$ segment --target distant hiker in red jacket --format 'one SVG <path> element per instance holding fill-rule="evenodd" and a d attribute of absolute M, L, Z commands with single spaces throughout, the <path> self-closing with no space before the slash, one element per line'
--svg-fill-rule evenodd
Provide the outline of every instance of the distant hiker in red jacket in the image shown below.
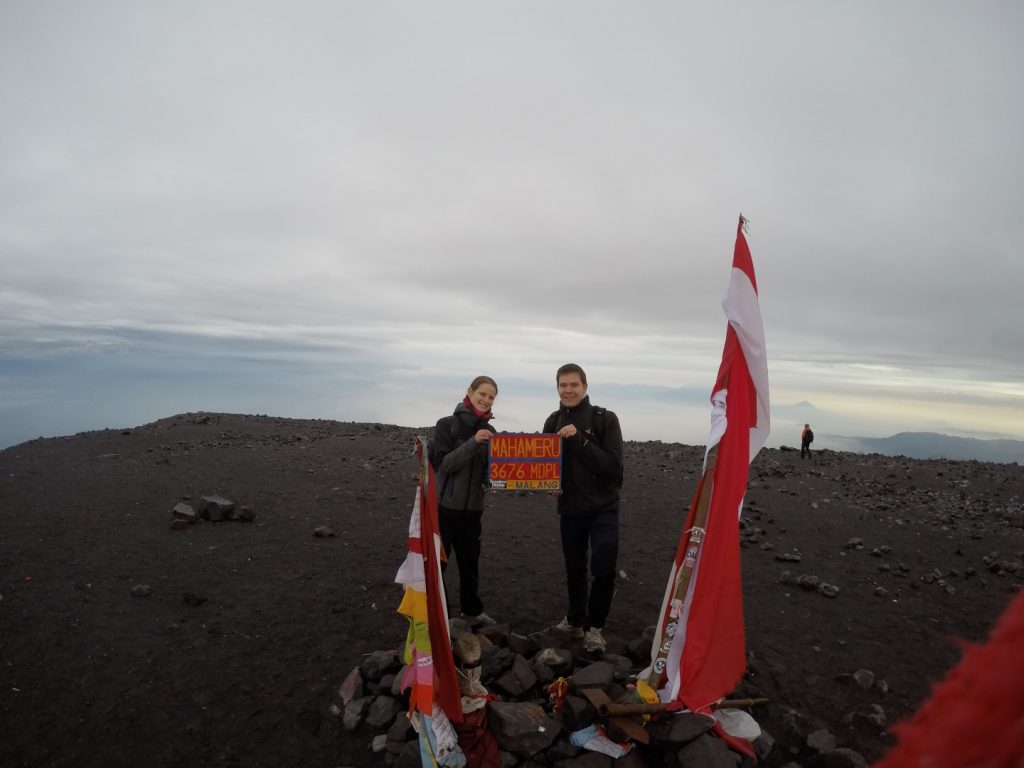
<path fill-rule="evenodd" d="M 814 439 L 814 435 L 809 425 L 810 424 L 805 424 L 801 434 L 801 458 L 810 457 L 811 453 L 810 446 Z"/>

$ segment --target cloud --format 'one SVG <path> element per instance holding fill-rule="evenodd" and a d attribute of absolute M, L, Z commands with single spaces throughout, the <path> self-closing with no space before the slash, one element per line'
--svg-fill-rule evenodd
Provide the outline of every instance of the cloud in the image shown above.
<path fill-rule="evenodd" d="M 417 401 L 416 380 L 438 385 L 403 417 L 426 423 L 471 370 L 539 386 L 562 360 L 577 359 L 610 385 L 700 389 L 712 381 L 725 329 L 721 308 L 737 213 L 749 215 L 774 391 L 794 401 L 807 398 L 840 411 L 890 411 L 889 402 L 963 405 L 958 428 L 1005 423 L 1020 431 L 1023 332 L 1013 313 L 1024 270 L 1019 256 L 1024 108 L 1013 98 L 1024 10 L 1005 4 L 910 3 L 893 6 L 718 5 L 702 8 L 646 3 L 628 10 L 611 2 L 399 5 L 188 3 L 159 8 L 102 2 L 12 6 L 0 26 L 0 95 L 8 116 L 0 126 L 0 371 L 21 390 L 21 361 L 66 354 L 70 371 L 88 355 L 135 355 L 150 362 L 190 351 L 203 357 L 287 362 L 263 376 L 314 364 L 327 383 L 336 370 L 370 383 L 347 403 L 386 418 L 375 376 Z"/>

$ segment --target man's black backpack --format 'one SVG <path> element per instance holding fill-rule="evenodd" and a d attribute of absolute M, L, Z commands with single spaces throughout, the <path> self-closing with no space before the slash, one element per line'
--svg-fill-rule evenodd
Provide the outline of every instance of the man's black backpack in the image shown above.
<path fill-rule="evenodd" d="M 599 406 L 594 406 L 592 414 L 592 428 L 599 444 L 599 445 L 604 446 L 605 426 L 605 419 L 606 409 Z M 622 468 L 620 463 L 619 469 L 619 473 L 614 479 L 614 483 L 616 487 L 621 488 L 623 483 Z"/>

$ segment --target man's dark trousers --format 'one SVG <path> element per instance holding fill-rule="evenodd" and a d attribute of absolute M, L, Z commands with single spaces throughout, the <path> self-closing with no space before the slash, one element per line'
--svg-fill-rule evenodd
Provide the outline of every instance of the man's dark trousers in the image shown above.
<path fill-rule="evenodd" d="M 619 532 L 618 505 L 588 517 L 561 517 L 560 526 L 563 553 L 565 559 L 569 601 L 568 621 L 572 626 L 603 628 L 610 609 L 614 588 Z M 592 586 L 588 591 L 588 547 L 590 551 L 590 570 L 593 580 Z"/>
<path fill-rule="evenodd" d="M 457 511 L 439 507 L 439 524 L 443 548 L 449 560 L 453 550 L 458 564 L 460 590 L 460 605 L 462 613 L 469 616 L 476 616 L 483 612 L 483 605 L 479 595 L 479 560 L 481 549 L 482 511 Z"/>

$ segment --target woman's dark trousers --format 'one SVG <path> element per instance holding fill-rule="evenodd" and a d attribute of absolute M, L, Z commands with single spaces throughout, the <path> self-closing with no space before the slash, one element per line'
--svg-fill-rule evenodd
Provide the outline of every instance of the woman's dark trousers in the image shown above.
<path fill-rule="evenodd" d="M 476 616 L 483 612 L 483 605 L 479 595 L 479 560 L 481 549 L 482 511 L 451 510 L 444 507 L 439 507 L 439 522 L 442 544 L 449 560 L 454 552 L 458 567 L 459 576 L 461 613 L 468 616 Z"/>

